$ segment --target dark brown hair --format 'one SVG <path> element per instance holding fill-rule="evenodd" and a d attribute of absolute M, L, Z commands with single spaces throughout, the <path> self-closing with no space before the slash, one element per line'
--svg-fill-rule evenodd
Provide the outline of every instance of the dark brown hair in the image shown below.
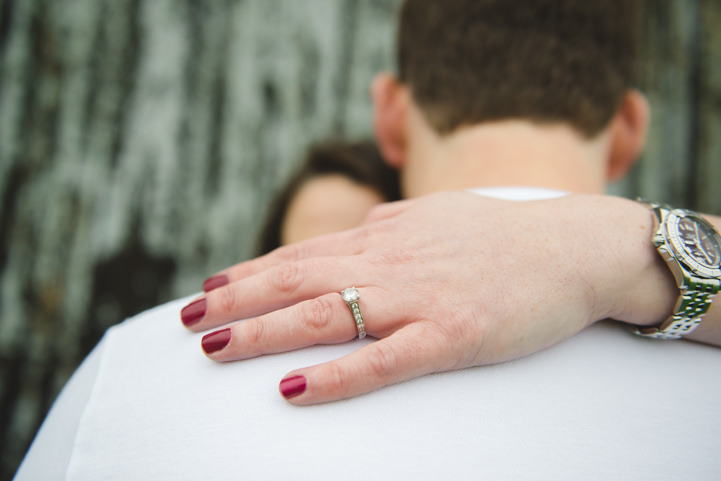
<path fill-rule="evenodd" d="M 281 245 L 282 226 L 290 203 L 300 189 L 307 181 L 325 175 L 340 174 L 359 184 L 373 188 L 387 201 L 400 200 L 398 172 L 386 164 L 374 142 L 367 140 L 352 142 L 337 140 L 330 140 L 311 146 L 300 167 L 277 195 L 272 203 L 259 239 L 257 251 L 259 255 L 269 252 Z"/>
<path fill-rule="evenodd" d="M 489 121 L 518 118 L 543 123 L 561 122 L 569 124 L 586 137 L 591 137 L 600 132 L 612 118 L 626 90 L 632 85 L 633 69 L 640 2 L 635 0 L 407 0 L 401 9 L 397 53 L 398 74 L 401 81 L 409 85 L 415 100 L 434 129 L 443 134 L 464 126 Z"/>

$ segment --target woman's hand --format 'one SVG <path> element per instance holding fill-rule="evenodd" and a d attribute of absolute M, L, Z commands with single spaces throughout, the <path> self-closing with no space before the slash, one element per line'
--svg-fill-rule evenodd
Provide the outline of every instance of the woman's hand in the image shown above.
<path fill-rule="evenodd" d="M 183 323 L 195 332 L 235 323 L 203 337 L 203 347 L 210 358 L 219 361 L 233 361 L 320 344 L 350 342 L 358 335 L 352 313 L 338 292 L 356 286 L 367 333 L 379 340 L 335 361 L 290 372 L 280 384 L 281 392 L 294 404 L 312 404 L 355 396 L 394 383 L 430 373 L 504 361 L 533 353 L 571 336 L 593 322 L 609 317 L 645 324 L 660 322 L 671 310 L 677 291 L 649 240 L 652 223 L 649 209 L 631 201 L 605 196 L 570 196 L 554 200 L 519 202 L 495 200 L 463 192 L 447 192 L 415 200 L 381 206 L 371 214 L 372 219 L 359 228 L 284 247 L 258 259 L 236 265 L 207 280 L 203 287 L 209 292 L 182 310 Z"/>

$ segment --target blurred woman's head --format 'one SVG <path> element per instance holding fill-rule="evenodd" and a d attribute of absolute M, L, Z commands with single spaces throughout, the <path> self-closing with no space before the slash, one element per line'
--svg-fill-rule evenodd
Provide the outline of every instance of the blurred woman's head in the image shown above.
<path fill-rule="evenodd" d="M 324 234 L 344 230 L 358 226 L 373 207 L 384 202 L 398 200 L 400 196 L 397 171 L 386 165 L 375 144 L 370 141 L 349 142 L 343 141 L 326 141 L 315 145 L 310 148 L 299 169 L 280 192 L 271 206 L 259 243 L 259 253 L 266 253 L 280 246 Z"/>

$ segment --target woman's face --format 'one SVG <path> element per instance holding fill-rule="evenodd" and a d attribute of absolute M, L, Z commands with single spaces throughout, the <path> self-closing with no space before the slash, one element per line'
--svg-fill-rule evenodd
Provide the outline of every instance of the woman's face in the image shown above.
<path fill-rule="evenodd" d="M 329 174 L 310 179 L 302 185 L 290 203 L 281 229 L 281 241 L 284 245 L 325 234 L 348 229 L 359 226 L 373 207 L 385 201 L 382 195 L 371 187 L 354 182 L 347 176 L 340 174 Z"/>

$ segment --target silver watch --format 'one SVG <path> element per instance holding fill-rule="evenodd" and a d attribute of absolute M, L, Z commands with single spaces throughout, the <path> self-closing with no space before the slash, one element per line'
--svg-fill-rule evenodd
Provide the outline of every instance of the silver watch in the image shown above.
<path fill-rule="evenodd" d="M 640 335 L 660 339 L 678 339 L 694 330 L 701 322 L 721 286 L 721 237 L 714 227 L 698 214 L 690 210 L 676 209 L 660 204 L 646 202 L 653 210 L 655 221 L 652 240 L 658 251 L 669 267 L 680 290 L 680 296 L 675 306 L 673 314 L 659 326 L 635 328 L 634 332 Z"/>

